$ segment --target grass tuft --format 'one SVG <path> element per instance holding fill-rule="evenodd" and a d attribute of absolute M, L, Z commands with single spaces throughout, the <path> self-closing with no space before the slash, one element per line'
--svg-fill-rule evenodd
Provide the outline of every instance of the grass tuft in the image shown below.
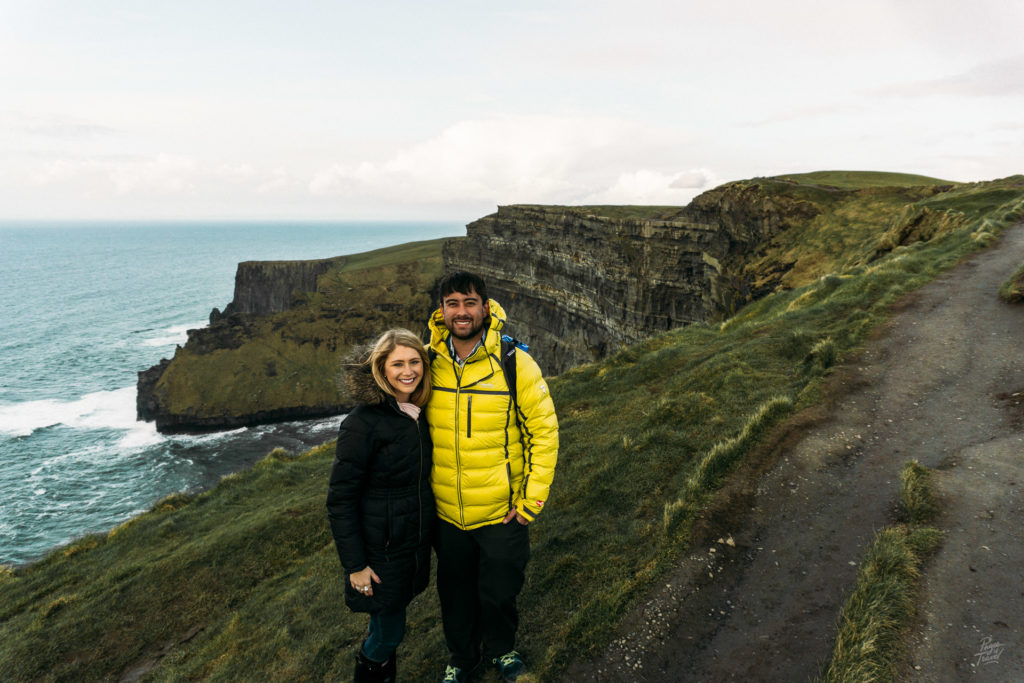
<path fill-rule="evenodd" d="M 48 603 L 43 610 L 40 616 L 41 621 L 48 619 L 63 609 L 73 604 L 78 600 L 78 596 L 72 595 L 63 595 Z"/>
<path fill-rule="evenodd" d="M 901 507 L 909 521 L 916 524 L 922 524 L 931 522 L 937 511 L 937 505 L 935 501 L 929 484 L 931 475 L 931 471 L 924 467 L 916 460 L 910 460 L 904 466 L 900 475 L 900 497 Z"/>
<path fill-rule="evenodd" d="M 814 344 L 809 353 L 806 360 L 808 365 L 820 371 L 824 371 L 833 366 L 837 362 L 839 353 L 836 343 L 829 337 L 825 337 Z"/>
<path fill-rule="evenodd" d="M 665 532 L 671 533 L 680 521 L 683 514 L 701 497 L 715 488 L 725 473 L 758 442 L 765 432 L 791 411 L 794 402 L 788 397 L 777 396 L 762 404 L 754 414 L 747 420 L 740 433 L 736 437 L 718 442 L 699 460 L 694 471 L 687 480 L 683 491 L 679 498 L 665 505 L 663 513 L 663 525 Z"/>
<path fill-rule="evenodd" d="M 999 293 L 1000 297 L 1009 303 L 1015 304 L 1024 301 L 1024 263 L 1018 269 L 1000 288 Z"/>
<path fill-rule="evenodd" d="M 901 503 L 912 523 L 887 527 L 876 534 L 860 566 L 856 583 L 841 612 L 838 631 L 830 660 L 823 673 L 823 683 L 852 683 L 895 680 L 902 641 L 914 618 L 921 565 L 940 547 L 943 536 L 940 530 L 920 524 L 934 517 L 937 509 L 929 486 L 930 472 L 912 459 L 901 470 Z"/>
<path fill-rule="evenodd" d="M 169 495 L 155 503 L 151 509 L 155 512 L 170 512 L 181 508 L 190 503 L 194 498 L 194 496 L 184 492 L 176 492 Z"/>
<path fill-rule="evenodd" d="M 831 661 L 823 676 L 825 683 L 844 683 L 858 681 L 885 681 L 895 679 L 894 656 L 901 635 L 914 611 L 915 603 L 914 587 L 919 576 L 920 559 L 908 541 L 909 528 L 900 526 L 884 529 L 877 534 L 861 564 L 855 588 L 844 605 Z"/>
<path fill-rule="evenodd" d="M 93 534 L 83 537 L 63 547 L 60 551 L 64 558 L 69 558 L 83 552 L 91 550 L 102 544 L 104 540 L 102 536 Z"/>

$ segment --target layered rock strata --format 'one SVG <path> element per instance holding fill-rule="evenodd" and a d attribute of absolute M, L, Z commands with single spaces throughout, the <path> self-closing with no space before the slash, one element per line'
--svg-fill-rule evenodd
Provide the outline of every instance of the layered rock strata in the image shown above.
<path fill-rule="evenodd" d="M 444 252 L 445 271 L 462 269 L 480 273 L 488 283 L 489 295 L 500 302 L 508 313 L 510 333 L 527 342 L 545 373 L 553 374 L 595 360 L 657 332 L 719 316 L 750 297 L 754 284 L 743 272 L 744 255 L 796 219 L 805 220 L 818 210 L 811 204 L 761 193 L 757 186 L 728 186 L 705 194 L 686 208 L 634 210 L 643 217 L 601 215 L 629 213 L 629 207 L 508 206 L 467 226 L 467 239 L 447 242 Z"/>
<path fill-rule="evenodd" d="M 728 313 L 738 305 L 777 286 L 793 264 L 767 258 L 752 271 L 748 267 L 774 235 L 820 212 L 819 204 L 779 190 L 779 182 L 769 191 L 756 181 L 744 181 L 708 191 L 686 207 L 597 207 L 507 206 L 468 225 L 466 238 L 418 243 L 368 253 L 314 261 L 242 263 L 238 268 L 234 299 L 224 312 L 213 309 L 210 327 L 190 332 L 188 343 L 169 360 L 139 374 L 138 413 L 141 419 L 152 419 L 163 432 L 218 428 L 336 413 L 347 408 L 347 400 L 332 383 L 338 360 L 352 344 L 363 342 L 390 326 L 401 325 L 420 332 L 437 300 L 437 282 L 442 273 L 461 268 L 481 274 L 509 314 L 509 331 L 527 344 L 547 375 L 604 357 L 651 334 Z"/>

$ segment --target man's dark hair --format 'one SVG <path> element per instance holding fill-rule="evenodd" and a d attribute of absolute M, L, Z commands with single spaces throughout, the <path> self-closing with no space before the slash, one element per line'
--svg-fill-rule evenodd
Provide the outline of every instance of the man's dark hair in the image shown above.
<path fill-rule="evenodd" d="M 481 299 L 482 303 L 486 303 L 488 299 L 486 286 L 483 280 L 480 276 L 464 271 L 456 271 L 446 275 L 441 281 L 439 287 L 441 300 L 443 301 L 445 297 L 455 292 L 463 294 L 468 294 L 475 292 Z"/>

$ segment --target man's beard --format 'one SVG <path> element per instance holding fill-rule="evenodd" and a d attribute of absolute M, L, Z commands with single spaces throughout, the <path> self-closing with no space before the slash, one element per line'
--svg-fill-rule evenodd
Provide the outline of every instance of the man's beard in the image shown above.
<path fill-rule="evenodd" d="M 449 327 L 450 334 L 455 338 L 461 340 L 468 340 L 479 339 L 485 327 L 488 323 L 489 318 L 485 317 L 478 326 L 474 327 L 467 333 L 463 334 L 459 334 Z M 453 320 L 453 326 L 455 321 Z"/>

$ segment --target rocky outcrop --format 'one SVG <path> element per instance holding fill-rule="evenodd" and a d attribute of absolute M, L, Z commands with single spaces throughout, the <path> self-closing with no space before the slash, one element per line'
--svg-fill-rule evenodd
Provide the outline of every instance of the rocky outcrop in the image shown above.
<path fill-rule="evenodd" d="M 137 404 L 137 419 L 147 421 L 155 421 L 160 413 L 160 406 L 154 395 L 154 390 L 157 383 L 169 365 L 171 361 L 167 359 L 161 359 L 158 364 L 138 373 L 136 404 Z"/>
<path fill-rule="evenodd" d="M 531 345 L 531 351 L 545 372 L 554 375 L 577 365 L 598 359 L 654 333 L 718 316 L 751 297 L 752 280 L 743 273 L 744 257 L 772 235 L 787 228 L 794 221 L 811 219 L 819 209 L 810 202 L 764 191 L 755 185 L 731 185 L 704 194 L 686 208 L 597 207 L 507 206 L 468 225 L 466 239 L 449 241 L 444 250 L 445 270 L 462 269 L 478 272 L 488 282 L 489 294 L 508 311 L 510 332 Z"/>
<path fill-rule="evenodd" d="M 243 262 L 239 264 L 236 271 L 234 296 L 229 309 L 234 313 L 264 315 L 288 310 L 302 294 L 316 291 L 318 278 L 330 270 L 344 263 L 344 257 L 304 261 Z"/>
<path fill-rule="evenodd" d="M 434 288 L 440 276 L 442 240 L 430 240 L 359 254 L 310 262 L 248 262 L 239 265 L 234 299 L 222 313 L 215 309 L 208 327 L 189 331 L 187 344 L 177 349 L 175 355 L 138 375 L 137 412 L 139 419 L 155 421 L 159 432 L 203 431 L 339 414 L 351 407 L 351 401 L 335 381 L 341 357 L 355 344 L 365 343 L 390 327 L 405 327 L 422 332 L 436 297 Z"/>
<path fill-rule="evenodd" d="M 781 286 L 795 286 L 829 266 L 826 243 L 804 250 L 784 240 L 794 226 L 808 226 L 821 213 L 831 212 L 855 195 L 856 191 L 776 179 L 758 179 L 727 184 L 701 195 L 686 207 L 567 207 L 524 205 L 499 207 L 497 212 L 469 224 L 465 238 L 410 244 L 363 254 L 303 262 L 248 262 L 239 265 L 234 299 L 224 312 L 213 310 L 210 327 L 190 332 L 188 343 L 171 359 L 139 375 L 139 416 L 156 420 L 160 430 L 209 429 L 339 412 L 348 404 L 332 381 L 342 353 L 391 326 L 405 326 L 419 333 L 437 301 L 437 280 L 443 272 L 464 268 L 485 277 L 492 295 L 509 313 L 509 332 L 530 345 L 532 354 L 549 376 L 607 356 L 654 333 L 731 314 L 743 304 Z"/>

